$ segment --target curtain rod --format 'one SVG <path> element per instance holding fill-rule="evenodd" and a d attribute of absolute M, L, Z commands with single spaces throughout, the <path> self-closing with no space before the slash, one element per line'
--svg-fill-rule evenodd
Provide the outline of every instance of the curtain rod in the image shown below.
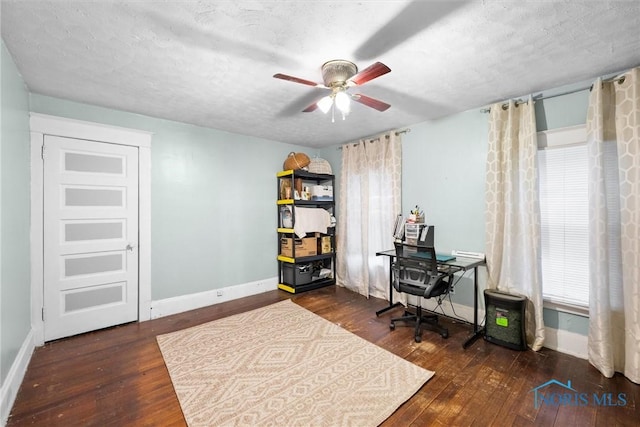
<path fill-rule="evenodd" d="M 408 133 L 412 130 L 410 128 L 406 128 L 401 130 L 395 131 L 395 135 L 398 136 L 401 134 Z M 375 139 L 375 138 L 371 136 L 367 136 L 369 137 L 360 138 L 365 140 L 370 139 Z M 350 143 L 344 144 L 342 145 L 346 145 L 353 144 L 354 146 L 360 143 L 358 142 L 354 143 Z M 338 146 L 337 148 L 338 150 L 342 150 L 343 146 Z M 389 136 L 384 134 L 385 138 L 388 138 Z"/>
<path fill-rule="evenodd" d="M 556 94 L 545 96 L 543 96 L 541 92 L 537 95 L 531 95 L 534 102 L 536 101 L 554 98 L 556 97 L 563 96 L 583 91 L 589 89 L 590 92 L 593 87 L 593 83 L 591 85 L 579 88 Z M 623 72 L 623 75 L 619 74 L 612 78 L 602 79 L 603 82 L 611 82 L 616 81 L 620 84 L 625 81 L 625 77 Z M 516 107 L 529 101 L 518 99 L 515 102 Z M 489 113 L 491 109 L 488 107 L 480 110 L 481 113 Z M 509 104 L 505 103 L 501 105 L 503 109 Z"/>

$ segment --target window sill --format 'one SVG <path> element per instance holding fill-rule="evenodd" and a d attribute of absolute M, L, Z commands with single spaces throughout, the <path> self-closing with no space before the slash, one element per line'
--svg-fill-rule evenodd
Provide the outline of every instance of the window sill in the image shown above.
<path fill-rule="evenodd" d="M 567 313 L 584 317 L 589 317 L 589 307 L 587 306 L 575 305 L 562 302 L 553 301 L 548 299 L 543 299 L 543 308 L 545 308 Z"/>

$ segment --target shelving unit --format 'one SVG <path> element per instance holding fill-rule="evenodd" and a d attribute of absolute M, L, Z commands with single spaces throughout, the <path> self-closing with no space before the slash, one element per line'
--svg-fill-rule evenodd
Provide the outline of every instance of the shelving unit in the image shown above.
<path fill-rule="evenodd" d="M 325 233 L 307 231 L 307 237 L 300 239 L 295 235 L 296 207 L 302 207 L 326 210 L 331 217 L 335 215 L 335 203 L 332 191 L 335 183 L 334 175 L 312 173 L 302 170 L 286 170 L 276 173 L 277 178 L 278 250 L 278 288 L 291 293 L 298 293 L 335 284 L 336 270 L 335 237 L 335 226 L 329 227 Z M 317 198 L 301 190 L 318 186 L 331 189 L 331 197 L 324 195 Z"/>

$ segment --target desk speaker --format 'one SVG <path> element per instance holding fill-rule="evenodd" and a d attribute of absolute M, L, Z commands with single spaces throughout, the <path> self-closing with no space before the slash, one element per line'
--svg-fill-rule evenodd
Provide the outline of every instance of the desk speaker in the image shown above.
<path fill-rule="evenodd" d="M 485 333 L 484 337 L 487 341 L 516 350 L 527 350 L 525 330 L 525 321 L 526 297 L 513 295 L 492 290 L 485 290 L 484 293 L 486 312 Z"/>

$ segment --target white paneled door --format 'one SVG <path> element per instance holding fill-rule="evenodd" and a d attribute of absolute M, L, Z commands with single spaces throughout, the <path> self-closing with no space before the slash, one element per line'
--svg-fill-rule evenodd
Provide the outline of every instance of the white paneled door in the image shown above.
<path fill-rule="evenodd" d="M 44 307 L 43 313 L 45 342 L 59 338 L 137 320 L 138 316 L 138 148 L 134 147 L 45 135 L 43 148 L 44 170 Z"/>

